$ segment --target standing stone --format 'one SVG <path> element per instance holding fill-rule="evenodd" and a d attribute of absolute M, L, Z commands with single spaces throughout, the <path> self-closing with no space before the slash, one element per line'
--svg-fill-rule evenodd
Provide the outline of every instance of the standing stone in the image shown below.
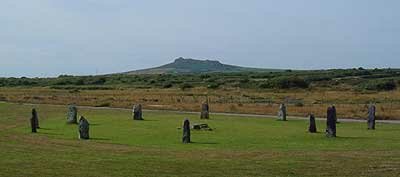
<path fill-rule="evenodd" d="M 327 121 L 326 136 L 329 137 L 336 137 L 336 127 L 335 112 L 336 114 L 334 107 L 328 107 L 327 112 Z"/>
<path fill-rule="evenodd" d="M 375 105 L 371 104 L 370 106 L 369 104 L 368 111 L 368 129 L 373 130 L 375 129 L 375 125 L 376 115 L 375 116 L 376 112 L 376 108 Z"/>
<path fill-rule="evenodd" d="M 38 120 L 37 113 L 35 109 L 32 109 L 32 115 L 30 121 L 31 125 L 31 129 L 32 133 L 36 133 L 37 131 L 38 124 L 37 126 Z"/>
<path fill-rule="evenodd" d="M 190 123 L 188 119 L 187 118 L 184 120 L 183 129 L 183 135 L 182 142 L 186 144 L 191 142 L 190 137 L 191 136 L 190 131 Z"/>
<path fill-rule="evenodd" d="M 36 109 L 32 109 L 32 117 L 35 117 L 35 124 L 37 129 L 40 129 L 39 123 L 39 119 Z"/>
<path fill-rule="evenodd" d="M 78 111 L 76 106 L 74 105 L 69 105 L 68 108 L 67 119 L 67 123 L 70 124 L 77 124 L 77 113 Z"/>
<path fill-rule="evenodd" d="M 209 104 L 206 102 L 205 101 L 202 105 L 201 110 L 201 114 L 200 118 L 203 119 L 209 119 Z"/>
<path fill-rule="evenodd" d="M 333 104 L 332 107 L 334 114 L 335 122 L 338 123 L 339 123 L 338 118 L 337 120 L 337 115 L 336 108 Z"/>
<path fill-rule="evenodd" d="M 317 131 L 315 118 L 313 114 L 310 114 L 309 119 L 310 119 L 309 128 L 309 132 L 312 133 L 316 133 Z"/>
<path fill-rule="evenodd" d="M 278 115 L 279 120 L 285 121 L 287 120 L 286 117 L 287 116 L 286 113 L 286 108 L 285 104 L 282 103 L 279 108 Z"/>
<path fill-rule="evenodd" d="M 89 139 L 89 122 L 82 116 L 81 115 L 79 122 L 79 139 Z"/>
<path fill-rule="evenodd" d="M 142 105 L 140 104 L 135 105 L 133 107 L 133 111 L 132 109 L 133 113 L 133 119 L 136 120 L 143 120 L 142 113 Z"/>

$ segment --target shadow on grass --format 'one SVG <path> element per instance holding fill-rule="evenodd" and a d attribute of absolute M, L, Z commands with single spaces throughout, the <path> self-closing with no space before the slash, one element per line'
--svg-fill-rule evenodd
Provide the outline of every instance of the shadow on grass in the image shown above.
<path fill-rule="evenodd" d="M 220 143 L 210 142 L 193 142 L 192 140 L 191 144 L 199 144 L 212 145 L 218 144 Z"/>
<path fill-rule="evenodd" d="M 47 128 L 40 127 L 40 128 L 37 129 L 40 130 L 53 130 L 55 129 Z"/>
<path fill-rule="evenodd" d="M 92 140 L 104 140 L 102 141 L 108 140 L 112 140 L 108 138 L 89 138 Z"/>
<path fill-rule="evenodd" d="M 305 132 L 312 135 L 313 134 L 325 134 L 325 132 L 318 131 L 316 132 L 310 133 L 312 132 L 307 131 Z"/>
<path fill-rule="evenodd" d="M 374 130 L 367 130 L 371 132 L 376 132 L 374 131 L 379 132 L 379 131 L 386 132 L 399 132 L 400 130 L 399 128 L 388 128 L 380 129 L 378 128 Z"/>
<path fill-rule="evenodd" d="M 154 121 L 160 121 L 158 120 L 151 120 L 147 119 L 139 120 L 134 120 L 130 119 L 134 122 L 141 122 Z"/>
<path fill-rule="evenodd" d="M 58 133 L 44 132 L 40 132 L 40 131 L 36 133 L 40 134 L 51 135 L 62 135 L 64 134 Z"/>
<path fill-rule="evenodd" d="M 360 139 L 358 140 L 365 139 L 371 139 L 371 137 L 350 137 L 338 136 L 335 138 L 340 139 L 344 139 L 355 140 Z"/>

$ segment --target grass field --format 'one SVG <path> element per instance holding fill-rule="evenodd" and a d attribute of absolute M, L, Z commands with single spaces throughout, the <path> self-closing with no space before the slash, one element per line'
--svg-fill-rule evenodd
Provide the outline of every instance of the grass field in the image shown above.
<path fill-rule="evenodd" d="M 9 177 L 18 176 L 118 176 L 374 176 L 400 176 L 400 124 L 377 124 L 377 131 L 366 131 L 366 123 L 339 123 L 337 131 L 338 138 L 329 139 L 324 136 L 325 121 L 317 121 L 317 127 L 320 133 L 314 134 L 307 133 L 308 122 L 301 120 L 291 120 L 283 122 L 272 119 L 213 115 L 210 120 L 199 120 L 198 115 L 151 111 L 144 113 L 144 121 L 132 121 L 131 112 L 126 110 L 109 110 L 81 109 L 79 114 L 85 116 L 91 124 L 90 129 L 91 140 L 86 141 L 78 140 L 77 126 L 65 124 L 67 110 L 65 106 L 37 105 L 41 128 L 37 134 L 31 134 L 29 124 L 30 112 L 33 106 L 17 104 L 0 103 L 0 175 Z M 192 131 L 192 144 L 181 144 L 182 130 L 178 129 L 186 116 L 193 123 L 208 123 L 215 131 Z"/>

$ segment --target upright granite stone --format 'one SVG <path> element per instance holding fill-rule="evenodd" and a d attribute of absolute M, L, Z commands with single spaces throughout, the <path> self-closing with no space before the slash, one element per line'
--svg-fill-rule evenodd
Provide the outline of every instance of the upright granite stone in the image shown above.
<path fill-rule="evenodd" d="M 336 113 L 334 108 L 332 107 L 328 107 L 327 112 L 327 121 L 326 136 L 329 137 L 336 137 L 336 126 L 335 113 Z"/>
<path fill-rule="evenodd" d="M 74 105 L 69 105 L 68 108 L 67 119 L 67 123 L 70 124 L 77 124 L 77 117 L 78 111 L 76 106 Z"/>
<path fill-rule="evenodd" d="M 309 117 L 309 122 L 310 120 L 309 127 L 309 132 L 312 133 L 316 133 L 317 131 L 315 117 L 313 114 L 310 114 Z"/>
<path fill-rule="evenodd" d="M 182 142 L 186 144 L 191 142 L 190 137 L 191 136 L 190 131 L 190 123 L 188 119 L 186 119 L 184 120 L 183 129 L 183 133 Z"/>
<path fill-rule="evenodd" d="M 368 108 L 368 122 L 367 120 L 368 125 L 368 129 L 373 130 L 375 129 L 376 112 L 376 108 L 375 106 L 376 105 L 370 104 Z"/>
<path fill-rule="evenodd" d="M 200 118 L 203 119 L 209 119 L 209 106 L 208 102 L 204 102 L 202 105 L 201 109 L 201 113 Z"/>
<path fill-rule="evenodd" d="M 36 133 L 37 131 L 38 123 L 37 125 L 38 121 L 38 118 L 37 113 L 35 109 L 32 109 L 32 115 L 30 119 L 31 129 L 32 134 L 33 133 Z"/>
<path fill-rule="evenodd" d="M 133 107 L 133 111 L 132 109 L 133 113 L 133 119 L 136 120 L 143 120 L 142 113 L 142 105 L 140 104 L 135 105 Z"/>
<path fill-rule="evenodd" d="M 79 122 L 79 139 L 89 139 L 89 122 L 82 116 L 81 115 Z"/>
<path fill-rule="evenodd" d="M 336 108 L 333 104 L 332 106 L 334 118 L 336 123 L 339 123 L 337 117 Z"/>
<path fill-rule="evenodd" d="M 278 115 L 279 120 L 278 118 L 278 120 L 286 121 L 287 120 L 286 117 L 287 116 L 286 111 L 286 105 L 282 103 L 279 108 Z"/>
<path fill-rule="evenodd" d="M 39 119 L 36 109 L 32 109 L 32 117 L 35 117 L 35 124 L 37 129 L 40 129 L 39 123 Z"/>

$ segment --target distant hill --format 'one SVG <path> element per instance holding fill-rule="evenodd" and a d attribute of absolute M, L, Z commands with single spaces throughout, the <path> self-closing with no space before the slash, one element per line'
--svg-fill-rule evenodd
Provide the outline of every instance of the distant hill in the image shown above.
<path fill-rule="evenodd" d="M 188 58 L 186 59 L 181 57 L 174 60 L 174 62 L 168 64 L 153 68 L 139 70 L 126 72 L 123 74 L 133 74 L 131 75 L 138 74 L 178 74 L 201 73 L 205 73 L 222 72 L 226 73 L 227 72 L 240 72 L 244 71 L 265 72 L 277 72 L 283 70 L 275 69 L 270 69 L 252 68 L 236 66 L 232 65 L 222 64 L 221 62 L 214 60 L 200 60 Z"/>

